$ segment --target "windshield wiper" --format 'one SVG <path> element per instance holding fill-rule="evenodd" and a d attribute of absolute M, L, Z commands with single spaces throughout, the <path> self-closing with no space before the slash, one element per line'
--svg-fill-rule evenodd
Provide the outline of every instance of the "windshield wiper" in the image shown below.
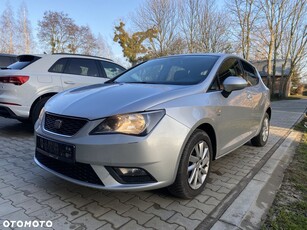
<path fill-rule="evenodd" d="M 131 84 L 129 83 L 134 84 L 162 84 L 158 82 L 154 82 L 140 81 L 137 81 L 133 82 L 121 82 L 124 83 Z"/>
<path fill-rule="evenodd" d="M 104 82 L 105 84 L 110 83 L 118 83 L 118 82 L 112 79 L 109 79 L 111 80 L 106 80 L 108 81 Z"/>

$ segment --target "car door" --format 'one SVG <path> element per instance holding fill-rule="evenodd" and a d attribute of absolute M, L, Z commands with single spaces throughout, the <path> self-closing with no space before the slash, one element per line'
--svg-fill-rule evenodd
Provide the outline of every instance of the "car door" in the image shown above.
<path fill-rule="evenodd" d="M 218 144 L 218 151 L 219 156 L 226 154 L 247 141 L 250 135 L 250 124 L 251 120 L 250 113 L 250 102 L 247 97 L 247 93 L 245 89 L 235 91 L 231 92 L 228 97 L 222 96 L 223 84 L 224 80 L 229 76 L 233 76 L 242 77 L 243 75 L 241 66 L 239 60 L 235 58 L 227 58 L 221 65 L 212 84 L 211 88 L 209 92 L 209 98 L 215 101 L 215 109 L 217 113 L 216 122 L 216 129 Z"/>
<path fill-rule="evenodd" d="M 95 59 L 77 58 L 68 58 L 64 71 L 61 77 L 63 88 L 65 90 L 73 87 L 77 87 L 89 85 L 93 84 L 104 83 L 107 79 L 103 77 L 98 65 L 97 61 Z"/>
<path fill-rule="evenodd" d="M 265 104 L 260 102 L 264 101 L 263 100 L 263 97 L 262 90 L 259 83 L 260 80 L 254 67 L 247 62 L 243 60 L 240 60 L 242 66 L 243 72 L 243 76 L 248 83 L 248 85 L 245 89 L 250 106 L 250 110 L 251 122 L 250 124 L 251 130 L 254 133 L 258 130 L 260 122 L 261 122 Z"/>

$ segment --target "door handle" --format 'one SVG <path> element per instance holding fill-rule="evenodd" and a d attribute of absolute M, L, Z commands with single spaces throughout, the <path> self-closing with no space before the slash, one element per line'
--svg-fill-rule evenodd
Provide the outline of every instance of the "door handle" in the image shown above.
<path fill-rule="evenodd" d="M 74 85 L 75 83 L 76 82 L 70 81 L 64 81 L 65 84 Z"/>

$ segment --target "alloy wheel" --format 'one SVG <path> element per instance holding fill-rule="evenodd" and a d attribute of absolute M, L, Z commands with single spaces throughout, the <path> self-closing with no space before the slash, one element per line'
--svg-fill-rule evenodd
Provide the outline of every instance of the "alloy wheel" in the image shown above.
<path fill-rule="evenodd" d="M 262 133 L 262 139 L 265 143 L 267 141 L 269 134 L 269 120 L 266 116 L 263 122 Z"/>
<path fill-rule="evenodd" d="M 204 141 L 200 141 L 195 145 L 190 154 L 189 158 L 188 169 L 187 168 L 188 174 L 188 182 L 190 187 L 195 190 L 199 188 L 204 182 L 208 174 L 209 167 L 210 161 L 210 155 L 209 148 L 206 142 Z"/>

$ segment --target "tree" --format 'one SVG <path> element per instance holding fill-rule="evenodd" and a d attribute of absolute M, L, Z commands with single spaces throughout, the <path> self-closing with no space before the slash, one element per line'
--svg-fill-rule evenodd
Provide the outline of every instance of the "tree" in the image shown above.
<path fill-rule="evenodd" d="M 121 21 L 119 25 L 115 27 L 114 36 L 114 41 L 119 43 L 122 48 L 124 56 L 125 56 L 132 65 L 134 65 L 141 60 L 147 59 L 149 54 L 148 51 L 150 50 L 143 45 L 143 44 L 145 40 L 149 40 L 149 42 L 152 42 L 153 38 L 156 37 L 157 33 L 155 29 L 151 28 L 146 30 L 147 31 L 136 32 L 131 35 L 127 32 L 125 30 L 125 24 Z"/>
<path fill-rule="evenodd" d="M 228 34 L 229 34 L 229 26 L 230 28 L 229 20 L 227 20 L 227 15 L 223 12 L 217 10 L 216 6 L 216 2 L 212 0 L 202 0 L 202 6 L 200 10 L 199 25 L 198 47 L 197 50 L 199 52 L 228 52 L 231 50 L 232 46 L 230 42 Z"/>
<path fill-rule="evenodd" d="M 97 47 L 96 52 L 95 50 L 95 55 L 112 59 L 114 59 L 114 55 L 110 46 L 105 39 L 102 34 L 99 33 L 96 39 Z"/>
<path fill-rule="evenodd" d="M 306 17 L 303 16 L 307 14 L 307 0 L 297 0 L 292 3 L 291 7 L 286 9 L 290 12 L 289 19 L 290 23 L 288 28 L 283 31 L 284 35 L 283 41 L 285 53 L 283 60 L 281 78 L 279 90 L 279 97 L 284 98 L 288 96 L 290 92 L 288 87 L 290 83 L 292 78 L 298 78 L 298 73 L 302 72 L 302 67 L 307 67 L 302 63 L 305 63 L 307 58 L 307 21 Z M 288 75 L 284 76 L 285 71 L 288 61 L 290 61 L 290 71 Z"/>
<path fill-rule="evenodd" d="M 201 10 L 201 6 L 203 2 L 202 0 L 189 0 L 187 1 L 181 1 L 179 5 L 180 25 L 180 29 L 183 35 L 184 40 L 186 41 L 187 49 L 188 53 L 193 53 L 198 51 L 199 33 L 201 31 L 200 24 Z"/>
<path fill-rule="evenodd" d="M 15 24 L 15 20 L 14 16 L 13 11 L 9 3 L 7 3 L 6 8 L 0 17 L 0 33 L 1 37 L 0 38 L 1 52 L 13 54 L 15 51 L 15 40 L 14 36 Z"/>
<path fill-rule="evenodd" d="M 18 34 L 17 32 L 18 42 L 18 50 L 22 53 L 31 53 L 32 49 L 33 43 L 32 31 L 31 24 L 28 18 L 28 12 L 26 4 L 23 2 L 20 7 L 18 13 L 17 24 L 17 28 Z"/>
<path fill-rule="evenodd" d="M 278 58 L 278 52 L 282 40 L 283 32 L 287 25 L 289 20 L 289 9 L 288 11 L 290 0 L 259 0 L 259 7 L 261 8 L 261 12 L 263 13 L 266 20 L 266 25 L 268 32 L 268 40 L 269 44 L 268 49 L 267 63 L 268 69 L 268 85 L 271 90 L 271 95 L 274 96 L 275 92 L 275 86 L 276 62 Z"/>
<path fill-rule="evenodd" d="M 74 31 L 72 30 L 75 25 L 72 19 L 68 17 L 68 15 L 62 12 L 45 11 L 42 21 L 38 21 L 39 30 L 38 35 L 40 41 L 47 46 L 51 48 L 51 53 L 64 52 L 65 48 L 68 44 L 67 44 L 71 35 Z"/>
<path fill-rule="evenodd" d="M 96 47 L 97 49 L 96 39 L 89 26 L 80 26 L 76 25 L 73 19 L 63 12 L 46 11 L 42 20 L 38 22 L 39 28 L 38 36 L 41 42 L 51 49 L 51 53 L 65 52 L 86 54 L 89 55 L 95 52 Z"/>
<path fill-rule="evenodd" d="M 252 34 L 254 31 L 255 26 L 259 10 L 259 9 L 255 4 L 255 0 L 227 0 L 227 7 L 232 17 L 233 24 L 232 29 L 232 33 L 236 40 L 240 45 L 240 51 L 243 57 L 248 60 L 250 59 L 251 48 L 252 44 Z"/>
<path fill-rule="evenodd" d="M 93 54 L 98 47 L 97 44 L 97 40 L 95 36 L 92 32 L 89 26 L 81 26 L 80 28 L 79 26 L 80 35 L 79 39 L 84 43 L 80 46 L 81 53 L 86 55 L 90 55 Z M 85 41 L 87 42 L 84 42 Z"/>
<path fill-rule="evenodd" d="M 154 39 L 149 40 L 149 43 L 153 57 L 158 57 L 167 55 L 172 54 L 170 50 L 175 50 L 173 46 L 176 45 L 179 38 L 178 33 L 178 26 L 177 28 L 178 20 L 178 8 L 175 0 L 146 0 L 142 6 L 138 9 L 132 19 L 133 22 L 138 31 L 147 31 L 153 28 L 158 32 Z"/>
<path fill-rule="evenodd" d="M 74 24 L 68 28 L 70 36 L 69 36 L 67 48 L 68 52 L 73 54 L 80 53 L 87 55 L 90 55 L 94 53 L 98 46 L 97 45 L 96 39 L 91 30 L 89 26 L 78 26 Z"/>

